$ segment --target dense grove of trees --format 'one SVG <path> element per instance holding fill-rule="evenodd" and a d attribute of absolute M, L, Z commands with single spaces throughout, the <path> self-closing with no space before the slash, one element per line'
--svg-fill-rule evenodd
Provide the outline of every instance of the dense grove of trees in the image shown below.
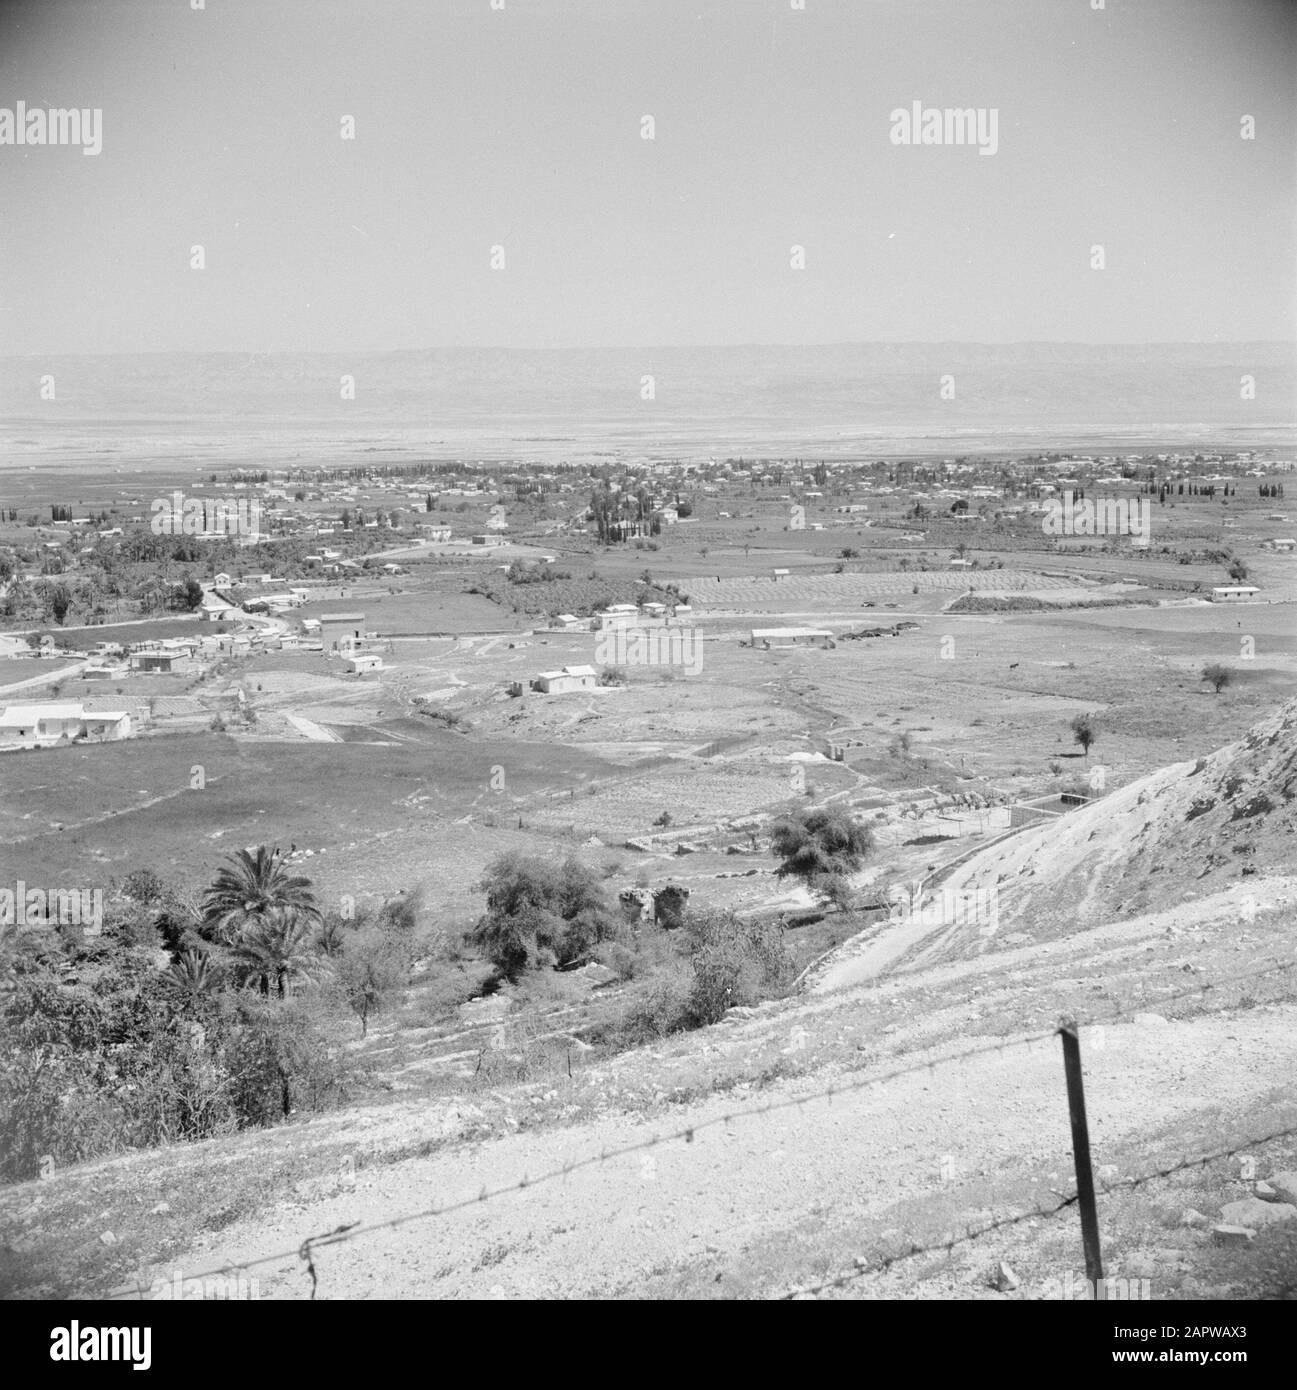
<path fill-rule="evenodd" d="M 307 880 L 291 873 L 278 851 L 264 849 L 232 855 L 199 903 L 167 889 L 150 870 L 132 874 L 105 902 L 101 933 L 51 927 L 0 930 L 0 1025 L 7 1042 L 0 1059 L 0 1180 L 35 1177 L 42 1162 L 67 1163 L 113 1150 L 206 1137 L 336 1103 L 347 1096 L 352 1081 L 338 1024 L 352 1013 L 365 1031 L 369 1018 L 406 979 L 423 944 L 416 929 L 418 902 L 401 896 L 374 913 L 324 914 Z"/>

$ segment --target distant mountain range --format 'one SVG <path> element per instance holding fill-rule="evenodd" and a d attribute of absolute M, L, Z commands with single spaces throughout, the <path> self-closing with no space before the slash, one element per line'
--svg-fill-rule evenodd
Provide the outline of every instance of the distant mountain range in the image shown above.
<path fill-rule="evenodd" d="M 1297 420 L 1297 343 L 1251 343 L 1116 345 L 1064 344 L 857 344 L 592 350 L 453 349 L 352 354 L 166 354 L 0 358 L 0 418 L 16 421 L 179 421 L 324 424 L 363 421 L 398 427 L 514 427 L 539 424 L 585 433 L 604 424 L 626 428 L 738 422 L 831 431 L 992 429 L 1065 424 L 1089 428 L 1214 424 L 1275 426 Z M 41 400 L 41 378 L 53 376 L 55 400 Z M 354 378 L 355 400 L 342 398 L 343 377 Z M 1246 397 L 1244 377 L 1255 381 L 1255 398 Z"/>

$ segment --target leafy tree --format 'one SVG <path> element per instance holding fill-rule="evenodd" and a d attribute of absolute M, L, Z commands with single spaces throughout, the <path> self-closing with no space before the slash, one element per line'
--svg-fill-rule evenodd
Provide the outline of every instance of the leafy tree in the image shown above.
<path fill-rule="evenodd" d="M 1234 671 L 1220 663 L 1213 663 L 1205 666 L 1201 674 L 1201 678 L 1212 685 L 1217 695 L 1234 680 Z"/>
<path fill-rule="evenodd" d="M 1241 583 L 1247 579 L 1249 571 L 1247 566 L 1240 558 L 1233 558 L 1228 564 L 1228 572 L 1230 579 L 1236 583 Z"/>
<path fill-rule="evenodd" d="M 411 954 L 400 917 L 381 915 L 376 922 L 349 935 L 333 966 L 344 999 L 359 1019 L 363 1037 L 367 1035 L 369 1017 L 381 1009 L 389 996 L 408 977 Z"/>
<path fill-rule="evenodd" d="M 837 900 L 848 876 L 857 871 L 874 845 L 873 831 L 838 805 L 796 813 L 777 822 L 772 831 L 771 849 L 781 862 L 775 873 L 780 878 L 791 876 L 801 879 L 810 890 L 833 900 Z"/>
<path fill-rule="evenodd" d="M 614 938 L 622 932 L 619 916 L 612 910 L 598 875 L 572 857 L 559 866 L 545 858 L 506 853 L 492 861 L 478 886 L 487 896 L 487 910 L 469 936 L 510 980 L 517 979 L 525 969 L 554 965 L 565 966 L 583 962 L 600 942 Z"/>
<path fill-rule="evenodd" d="M 1098 732 L 1093 715 L 1088 713 L 1077 714 L 1071 721 L 1069 726 L 1075 740 L 1082 748 L 1083 752 L 1087 758 L 1091 746 L 1097 740 Z"/>

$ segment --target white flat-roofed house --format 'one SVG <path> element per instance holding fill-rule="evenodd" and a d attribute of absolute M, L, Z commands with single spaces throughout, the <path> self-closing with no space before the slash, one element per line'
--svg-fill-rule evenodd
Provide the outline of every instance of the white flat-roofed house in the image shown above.
<path fill-rule="evenodd" d="M 565 631 L 577 631 L 588 627 L 588 621 L 571 614 L 560 614 L 553 621 L 551 625 L 553 629 Z"/>
<path fill-rule="evenodd" d="M 1270 548 L 1277 551 L 1290 552 L 1297 549 L 1297 539 L 1291 538 L 1276 538 L 1266 543 Z"/>
<path fill-rule="evenodd" d="M 140 673 L 172 674 L 180 667 L 187 667 L 188 663 L 187 653 L 168 650 L 153 649 L 132 652 L 129 659 L 131 669 Z"/>
<path fill-rule="evenodd" d="M 587 665 L 564 666 L 561 670 L 540 673 L 531 682 L 531 689 L 543 693 L 563 693 L 596 688 L 598 675 L 594 667 Z"/>
<path fill-rule="evenodd" d="M 238 612 L 237 608 L 211 590 L 206 590 L 203 595 L 197 609 L 198 616 L 200 621 L 221 621 L 227 617 Z"/>
<path fill-rule="evenodd" d="M 612 627 L 623 626 L 636 623 L 639 619 L 640 613 L 638 606 L 633 604 L 612 604 L 600 614 L 601 626 L 606 627 Z"/>
<path fill-rule="evenodd" d="M 1259 591 L 1258 587 L 1246 585 L 1229 585 L 1225 586 L 1214 586 L 1211 591 L 1211 601 L 1216 602 L 1246 602 L 1251 600 Z"/>
<path fill-rule="evenodd" d="M 366 615 L 362 612 L 340 612 L 319 615 L 322 637 L 325 643 L 325 651 L 339 646 L 344 638 L 361 638 Z"/>
<path fill-rule="evenodd" d="M 384 670 L 382 659 L 377 653 L 369 653 L 358 651 L 347 657 L 346 666 L 348 673 L 357 674 L 364 674 Z"/>
<path fill-rule="evenodd" d="M 833 644 L 833 633 L 827 630 L 797 627 L 787 628 L 753 629 L 751 633 L 751 644 L 754 648 L 769 649 L 784 647 L 806 646 L 825 647 Z"/>
<path fill-rule="evenodd" d="M 48 747 L 75 741 L 112 741 L 130 737 L 132 732 L 131 715 L 123 711 L 87 711 L 80 702 L 47 702 L 6 706 L 0 714 L 0 746 L 25 748 Z"/>

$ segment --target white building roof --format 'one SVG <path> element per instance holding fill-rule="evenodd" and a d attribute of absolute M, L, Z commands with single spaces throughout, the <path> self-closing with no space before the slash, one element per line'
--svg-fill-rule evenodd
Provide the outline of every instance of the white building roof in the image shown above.
<path fill-rule="evenodd" d="M 23 724 L 45 719 L 89 719 L 115 721 L 128 717 L 125 711 L 86 711 L 81 702 L 47 702 L 6 706 L 0 714 L 0 724 Z"/>

